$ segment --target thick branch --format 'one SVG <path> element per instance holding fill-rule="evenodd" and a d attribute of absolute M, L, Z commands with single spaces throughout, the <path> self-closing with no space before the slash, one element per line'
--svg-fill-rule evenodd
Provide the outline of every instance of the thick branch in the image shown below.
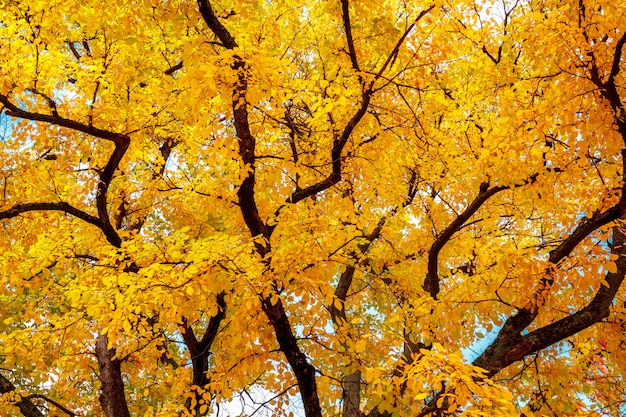
<path fill-rule="evenodd" d="M 567 338 L 605 319 L 610 314 L 610 307 L 624 279 L 626 272 L 626 238 L 619 226 L 614 226 L 611 245 L 611 253 L 619 256 L 616 262 L 617 269 L 615 273 L 607 272 L 606 277 L 607 286 L 601 285 L 591 302 L 582 309 L 555 322 L 522 336 L 519 329 L 519 325 L 512 325 L 517 315 L 508 320 L 492 344 L 474 361 L 473 365 L 481 367 L 487 370 L 491 376 L 513 363 L 520 360 L 529 355 Z"/>
<path fill-rule="evenodd" d="M 215 14 L 209 0 L 198 0 L 199 10 L 205 22 L 209 28 L 217 37 L 227 49 L 233 49 L 238 46 L 234 38 L 226 28 L 219 20 Z"/>
<path fill-rule="evenodd" d="M 218 312 L 215 316 L 211 317 L 203 335 L 200 341 L 195 336 L 192 327 L 188 324 L 186 319 L 182 319 L 184 328 L 183 339 L 190 353 L 193 371 L 193 376 L 192 385 L 203 388 L 209 383 L 209 379 L 207 375 L 209 362 L 210 350 L 213 343 L 216 337 L 221 323 L 226 315 L 226 310 L 225 293 L 221 292 L 217 296 L 216 302 L 218 306 Z M 196 400 L 196 407 L 192 411 L 191 402 L 191 398 L 189 398 L 184 406 L 194 415 L 200 415 L 200 402 Z M 197 400 L 201 397 L 199 392 L 194 393 L 198 396 Z"/>
<path fill-rule="evenodd" d="M 353 117 L 352 117 L 339 136 L 334 138 L 333 147 L 331 151 L 332 171 L 327 178 L 315 184 L 309 186 L 303 189 L 296 190 L 288 200 L 289 203 L 296 203 L 327 189 L 336 184 L 341 180 L 342 170 L 342 152 L 350 136 L 360 121 L 366 113 L 368 107 L 372 96 L 372 91 L 368 90 L 363 93 L 361 105 Z"/>
<path fill-rule="evenodd" d="M 176 64 L 172 66 L 166 70 L 164 72 L 165 75 L 171 75 L 177 71 L 183 68 L 183 61 L 181 61 Z"/>
<path fill-rule="evenodd" d="M 480 192 L 468 207 L 452 221 L 444 231 L 438 235 L 435 241 L 429 250 L 428 259 L 428 268 L 423 287 L 431 296 L 436 299 L 440 288 L 438 270 L 438 256 L 441 250 L 452 237 L 465 223 L 469 219 L 470 219 L 487 200 L 500 191 L 508 189 L 508 186 L 499 186 L 488 188 L 488 183 L 483 183 L 480 188 Z"/>
<path fill-rule="evenodd" d="M 533 322 L 539 313 L 539 304 L 553 284 L 552 271 L 560 261 L 569 256 L 576 246 L 594 231 L 621 217 L 626 211 L 626 150 L 622 150 L 623 190 L 618 204 L 603 212 L 596 213 L 591 218 L 583 220 L 556 249 L 550 252 L 549 260 L 552 265 L 546 270 L 546 276 L 540 280 L 540 287 L 529 304 L 507 319 L 494 341 L 473 363 L 484 368 L 492 375 L 510 364 L 596 323 L 608 316 L 608 309 L 621 283 L 626 265 L 620 256 L 617 275 L 607 274 L 608 289 L 601 287 L 593 301 L 585 308 L 574 314 L 522 337 L 522 331 Z M 623 140 L 626 145 L 626 117 L 621 98 L 615 85 L 615 77 L 619 71 L 623 46 L 626 42 L 626 35 L 622 35 L 617 45 L 609 78 L 606 82 L 601 81 L 595 59 L 591 60 L 590 79 L 598 88 L 601 94 L 609 103 L 614 112 L 614 119 Z M 614 226 L 613 233 L 612 251 L 623 255 L 622 248 L 616 245 L 624 240 L 622 232 Z"/>
<path fill-rule="evenodd" d="M 6 107 L 5 113 L 10 116 L 22 118 L 28 120 L 43 122 L 85 133 L 98 138 L 111 141 L 115 144 L 115 148 L 108 161 L 105 167 L 100 174 L 100 180 L 97 185 L 96 204 L 98 214 L 99 222 L 98 226 L 106 236 L 108 241 L 113 245 L 117 247 L 121 247 L 121 239 L 109 219 L 107 204 L 107 196 L 108 188 L 118 167 L 130 144 L 130 139 L 127 135 L 108 131 L 96 128 L 92 126 L 61 117 L 55 112 L 51 115 L 32 112 L 21 109 L 10 101 L 7 96 L 0 94 L 0 102 Z"/>
<path fill-rule="evenodd" d="M 549 262 L 555 265 L 569 255 L 582 240 L 590 235 L 594 231 L 601 227 L 606 225 L 611 222 L 617 220 L 620 216 L 622 209 L 617 205 L 603 212 L 593 216 L 593 217 L 582 220 L 579 224 L 559 246 L 550 252 L 549 257 Z"/>
<path fill-rule="evenodd" d="M 621 36 L 616 45 L 615 52 L 612 65 L 610 74 L 607 83 L 610 84 L 614 84 L 615 77 L 619 74 L 620 70 L 620 66 L 622 58 L 623 48 L 626 43 L 626 32 Z"/>
<path fill-rule="evenodd" d="M 341 0 L 342 8 L 342 18 L 348 46 L 349 53 L 353 69 L 359 71 L 359 67 L 355 48 L 351 30 L 350 16 L 349 11 L 349 4 L 348 0 Z"/>
<path fill-rule="evenodd" d="M 98 361 L 99 369 L 99 377 L 101 384 L 101 392 L 99 399 L 101 406 L 107 417 L 130 417 L 129 411 L 125 396 L 124 388 L 124 384 L 121 373 L 121 363 L 119 359 L 113 359 L 116 350 L 108 348 L 108 337 L 105 335 L 99 335 L 96 340 L 95 353 Z"/>
<path fill-rule="evenodd" d="M 24 398 L 21 398 L 19 402 L 15 403 L 24 417 L 44 417 L 44 415 L 34 403 L 30 401 L 28 397 Z M 3 394 L 15 391 L 16 387 L 12 384 L 13 383 L 1 374 L 0 373 L 0 394 Z"/>
<path fill-rule="evenodd" d="M 287 316 L 280 299 L 273 305 L 269 299 L 264 299 L 262 302 L 262 307 L 271 324 L 274 329 L 280 349 L 287 359 L 297 379 L 306 417 L 322 417 L 315 376 L 315 368 L 308 361 L 307 357 L 301 350 L 297 344 L 297 340 L 293 332 Z"/>
<path fill-rule="evenodd" d="M 20 118 L 35 121 L 45 122 L 51 124 L 82 132 L 92 136 L 111 141 L 121 145 L 125 141 L 130 140 L 125 135 L 104 130 L 55 115 L 50 115 L 26 111 L 21 109 L 10 101 L 7 96 L 0 94 L 0 101 L 6 109 L 5 112 L 8 116 Z"/>
<path fill-rule="evenodd" d="M 341 301 L 341 308 L 337 308 L 334 303 L 329 308 L 332 320 L 338 326 L 340 326 L 347 321 L 345 313 L 345 301 L 353 280 L 355 269 L 355 265 L 349 265 L 341 274 L 334 293 L 334 296 Z M 363 255 L 368 251 L 374 241 L 379 238 L 383 227 L 387 221 L 386 217 L 382 217 L 374 229 L 370 234 L 365 236 L 366 242 L 357 246 L 359 250 L 354 252 L 354 260 L 357 261 L 359 257 L 358 255 Z"/>
<path fill-rule="evenodd" d="M 244 60 L 240 56 L 235 55 L 232 67 L 237 73 L 237 81 L 233 89 L 232 102 L 234 124 L 239 146 L 239 153 L 247 173 L 241 184 L 237 193 L 240 209 L 245 222 L 253 237 L 261 235 L 266 239 L 266 243 L 255 242 L 256 247 L 261 256 L 265 256 L 269 251 L 269 231 L 259 214 L 254 194 L 255 180 L 255 154 L 256 140 L 250 130 L 247 106 L 247 80 Z M 234 38 L 216 16 L 208 0 L 198 0 L 199 9 L 205 22 L 209 28 L 218 38 L 227 49 L 233 49 L 238 46 Z"/>
<path fill-rule="evenodd" d="M 358 369 L 344 376 L 342 383 L 343 390 L 342 397 L 342 417 L 361 417 L 360 407 L 361 371 Z M 352 284 L 355 271 L 355 265 L 350 265 L 341 273 L 334 295 L 340 302 L 339 309 L 334 302 L 328 307 L 333 323 L 338 331 L 347 321 L 345 309 L 345 303 L 348 292 Z M 359 258 L 357 254 L 363 255 L 368 251 L 374 241 L 380 237 L 382 229 L 386 222 L 386 217 L 382 217 L 370 235 L 365 236 L 366 242 L 362 244 L 358 245 L 358 250 L 353 255 L 355 262 Z M 349 340 L 353 336 L 348 332 L 347 336 Z"/>
<path fill-rule="evenodd" d="M 433 5 L 421 12 L 412 24 L 407 29 L 399 39 L 386 61 L 375 76 L 368 85 L 364 87 L 361 104 L 356 112 L 347 124 L 340 135 L 334 138 L 331 156 L 332 171 L 328 177 L 315 184 L 309 186 L 303 189 L 297 189 L 288 200 L 289 203 L 295 203 L 315 195 L 327 189 L 336 184 L 341 180 L 342 172 L 342 152 L 349 138 L 360 121 L 366 113 L 374 92 L 373 88 L 376 81 L 380 78 L 387 68 L 397 55 L 404 41 L 420 19 L 433 9 L 435 6 Z M 344 12 L 344 25 L 346 15 Z"/>
<path fill-rule="evenodd" d="M 529 339 L 530 335 L 522 336 L 522 332 L 533 322 L 539 313 L 537 304 L 545 291 L 549 290 L 552 284 L 551 269 L 555 267 L 557 263 L 569 255 L 582 240 L 595 230 L 619 218 L 623 214 L 621 203 L 589 219 L 583 220 L 557 248 L 550 253 L 549 259 L 552 264 L 546 272 L 548 276 L 541 279 L 540 287 L 533 302 L 521 309 L 515 314 L 507 319 L 494 340 L 480 356 L 475 360 L 473 364 L 487 369 L 492 376 L 508 365 L 540 349 L 544 348 L 599 321 L 608 314 L 608 305 L 606 308 L 597 301 L 579 312 L 567 318 L 565 322 L 558 322 L 543 328 L 542 332 L 535 331 L 533 337 Z M 623 242 L 623 234 L 614 227 L 614 239 L 612 243 L 612 252 L 622 254 L 622 249 L 619 242 Z M 618 273 L 621 274 L 620 283 L 626 270 L 626 265 L 620 257 Z M 601 288 L 598 292 L 604 299 L 609 295 L 604 295 L 605 290 Z M 607 280 L 616 278 L 607 275 Z M 614 282 L 610 288 L 615 285 L 619 287 L 618 283 Z M 613 297 L 614 293 L 610 298 L 609 305 Z M 565 324 L 569 326 L 559 328 Z M 568 334 L 571 330 L 575 332 Z"/>
<path fill-rule="evenodd" d="M 66 202 L 43 202 L 41 203 L 32 203 L 18 204 L 9 209 L 0 212 L 0 220 L 13 218 L 23 213 L 34 211 L 61 211 L 78 218 L 99 228 L 102 226 L 99 218 L 88 214 L 72 206 Z"/>

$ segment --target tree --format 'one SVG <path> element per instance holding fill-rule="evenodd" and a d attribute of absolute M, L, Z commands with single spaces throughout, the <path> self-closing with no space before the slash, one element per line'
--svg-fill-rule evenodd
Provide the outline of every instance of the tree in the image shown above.
<path fill-rule="evenodd" d="M 274 415 L 298 414 L 315 416 L 538 415 L 618 415 L 626 404 L 625 299 L 619 289 L 626 272 L 625 228 L 626 91 L 623 67 L 626 38 L 626 4 L 612 0 L 402 1 L 257 2 L 200 0 L 105 2 L 92 0 L 55 2 L 4 0 L 0 9 L 0 102 L 2 107 L 0 234 L 0 414 L 26 416 L 161 416 L 230 414 L 223 404 L 239 397 Z"/>

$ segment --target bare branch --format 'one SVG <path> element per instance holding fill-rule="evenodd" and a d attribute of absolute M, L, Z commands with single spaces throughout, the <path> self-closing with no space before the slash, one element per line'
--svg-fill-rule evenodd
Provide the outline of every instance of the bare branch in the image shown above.
<path fill-rule="evenodd" d="M 164 72 L 165 75 L 171 75 L 177 71 L 183 68 L 183 61 L 181 61 L 176 64 L 172 66 L 166 70 Z"/>

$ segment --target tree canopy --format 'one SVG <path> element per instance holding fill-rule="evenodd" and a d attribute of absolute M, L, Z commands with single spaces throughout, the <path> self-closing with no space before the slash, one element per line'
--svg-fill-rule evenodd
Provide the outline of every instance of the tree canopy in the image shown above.
<path fill-rule="evenodd" d="M 199 0 L 83 1 L 0 0 L 0 190 L 0 416 L 143 416 L 264 415 L 317 417 L 619 415 L 626 405 L 626 299 L 620 288 L 626 272 L 626 69 L 626 3 L 613 0 L 380 0 L 292 1 Z"/>

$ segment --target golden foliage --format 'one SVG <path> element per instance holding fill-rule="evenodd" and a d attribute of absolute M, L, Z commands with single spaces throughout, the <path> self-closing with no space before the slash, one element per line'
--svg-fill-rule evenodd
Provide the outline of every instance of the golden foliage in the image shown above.
<path fill-rule="evenodd" d="M 626 4 L 615 0 L 419 1 L 244 1 L 240 0 L 44 1 L 1 0 L 0 5 L 0 100 L 3 107 L 0 147 L 0 415 L 23 415 L 134 416 L 222 415 L 240 412 L 223 406 L 237 397 L 246 401 L 240 413 L 267 412 L 273 415 L 455 415 L 617 415 L 626 408 L 624 337 L 626 306 L 619 288 L 626 272 L 621 221 L 626 213 L 624 150 L 626 146 L 626 87 L 623 68 L 626 37 Z M 121 383 L 123 404 L 112 405 L 117 381 Z"/>

